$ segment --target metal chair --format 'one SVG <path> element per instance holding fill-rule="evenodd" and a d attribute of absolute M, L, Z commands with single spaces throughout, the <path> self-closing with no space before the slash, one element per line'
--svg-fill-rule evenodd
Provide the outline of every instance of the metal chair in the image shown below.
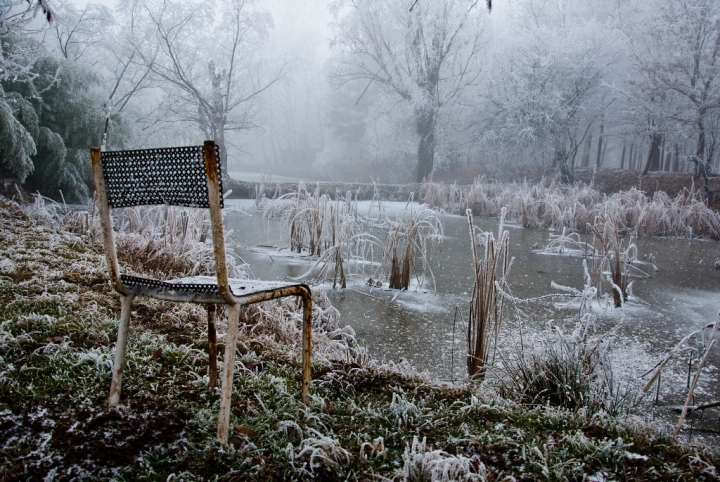
<path fill-rule="evenodd" d="M 215 384 L 217 376 L 214 313 L 214 304 L 229 305 L 217 438 L 223 444 L 227 444 L 236 348 L 240 310 L 245 305 L 288 296 L 301 296 L 303 304 L 302 401 L 307 404 L 309 400 L 311 340 L 311 292 L 306 284 L 229 279 L 227 274 L 221 210 L 224 206 L 218 148 L 213 141 L 206 141 L 203 146 L 106 152 L 96 148 L 91 149 L 91 158 L 107 261 L 111 282 L 114 288 L 121 296 L 121 311 L 108 406 L 116 406 L 119 402 L 132 302 L 136 296 L 145 296 L 170 301 L 208 304 L 208 331 L 211 387 Z M 217 277 L 208 276 L 165 280 L 147 279 L 120 274 L 115 247 L 110 209 L 115 208 L 160 204 L 209 209 Z"/>

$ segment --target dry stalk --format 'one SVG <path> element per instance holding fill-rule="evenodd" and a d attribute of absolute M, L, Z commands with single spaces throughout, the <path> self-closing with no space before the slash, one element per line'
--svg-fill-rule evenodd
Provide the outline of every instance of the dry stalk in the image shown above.
<path fill-rule="evenodd" d="M 651 377 L 642 389 L 636 398 L 634 405 L 639 404 L 642 399 L 660 375 L 663 369 L 672 358 L 676 354 L 681 351 L 681 349 L 690 339 L 703 333 L 706 329 L 711 328 L 710 335 L 708 339 L 712 339 L 715 333 L 720 327 L 720 314 L 715 323 L 706 325 L 702 328 L 692 332 L 683 338 L 658 364 L 654 370 Z"/>
<path fill-rule="evenodd" d="M 711 340 L 707 347 L 703 357 L 700 362 L 694 376 L 684 405 L 677 425 L 672 436 L 676 439 L 681 429 L 687 414 L 701 371 L 708 358 L 710 352 L 716 341 L 717 340 Z"/>
<path fill-rule="evenodd" d="M 476 247 L 474 227 L 472 219 L 472 213 L 469 208 L 466 212 L 468 219 L 475 273 L 475 280 L 473 288 L 467 332 L 467 368 L 469 377 L 482 380 L 485 376 L 490 352 L 496 349 L 498 336 L 502 320 L 504 298 L 502 294 L 506 287 L 506 276 L 508 268 L 508 253 L 509 235 L 507 231 L 503 231 L 502 214 L 500 226 L 500 242 L 496 243 L 493 233 L 487 233 L 484 259 L 479 259 Z"/>
<path fill-rule="evenodd" d="M 395 223 L 386 218 L 388 229 L 383 252 L 383 271 L 389 282 L 390 289 L 409 290 L 412 268 L 418 275 L 418 282 L 422 285 L 426 273 L 432 274 L 428 261 L 430 255 L 431 239 L 442 235 L 442 225 L 435 212 L 429 209 L 422 209 L 415 211 L 406 207 L 406 212 Z M 416 256 L 422 263 L 422 270 L 418 270 L 414 263 Z"/>

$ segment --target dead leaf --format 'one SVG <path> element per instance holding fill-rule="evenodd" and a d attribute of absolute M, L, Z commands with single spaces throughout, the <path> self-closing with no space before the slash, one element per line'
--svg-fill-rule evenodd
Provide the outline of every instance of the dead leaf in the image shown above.
<path fill-rule="evenodd" d="M 254 429 L 241 425 L 237 425 L 239 426 L 235 426 L 235 431 L 236 433 L 245 435 L 249 437 L 254 438 L 258 436 L 258 434 Z"/>

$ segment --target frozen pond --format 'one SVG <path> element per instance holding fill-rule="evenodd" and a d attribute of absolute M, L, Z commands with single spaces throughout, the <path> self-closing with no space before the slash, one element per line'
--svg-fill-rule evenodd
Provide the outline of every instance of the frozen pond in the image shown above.
<path fill-rule="evenodd" d="M 443 215 L 444 236 L 440 250 L 434 248 L 431 259 L 435 283 L 430 280 L 405 292 L 367 286 L 367 274 L 348 278 L 348 288 L 333 290 L 331 283 L 326 284 L 332 302 L 341 314 L 341 325 L 350 324 L 373 357 L 386 361 L 406 359 L 419 370 L 426 370 L 440 379 L 464 377 L 465 326 L 472 287 L 473 272 L 467 220 L 462 216 Z M 716 319 L 720 305 L 720 270 L 715 269 L 715 260 L 720 257 L 720 244 L 714 241 L 658 238 L 637 239 L 638 259 L 648 261 L 638 266 L 650 276 L 634 278 L 632 299 L 621 309 L 594 307 L 600 318 L 599 333 L 614 328 L 613 365 L 619 376 L 635 379 L 653 367 L 664 353 L 687 334 Z M 509 224 L 510 256 L 515 258 L 508 280 L 513 296 L 528 298 L 559 292 L 551 287 L 551 282 L 580 289 L 584 286 L 582 257 L 541 254 L 535 248 L 547 245 L 555 231 L 523 229 Z M 237 240 L 247 245 L 236 251 L 252 268 L 257 278 L 282 279 L 302 275 L 314 262 L 306 257 L 288 256 L 287 243 L 281 232 L 282 221 L 266 221 L 251 200 L 229 201 L 235 209 L 244 210 L 249 216 L 230 214 L 227 225 Z M 551 323 L 563 326 L 563 321 L 572 315 L 572 307 L 562 309 L 559 302 L 529 303 L 516 308 L 510 303 L 501 333 L 500 350 L 513 350 L 521 330 L 529 337 Z M 703 373 L 697 395 L 707 401 L 719 399 L 717 370 L 720 349 L 716 349 Z M 663 392 L 678 389 L 676 396 L 668 397 L 667 403 L 682 404 L 684 384 L 685 373 L 664 374 Z M 484 230 L 497 231 L 498 220 L 476 218 L 474 222 Z M 386 214 L 391 218 L 405 206 L 399 203 L 385 203 Z M 369 204 L 360 203 L 359 213 L 366 214 Z"/>

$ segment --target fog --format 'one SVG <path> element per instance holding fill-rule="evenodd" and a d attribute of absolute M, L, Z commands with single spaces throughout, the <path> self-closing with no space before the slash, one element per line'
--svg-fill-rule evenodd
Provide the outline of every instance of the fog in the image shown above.
<path fill-rule="evenodd" d="M 107 147 L 137 148 L 193 143 L 215 138 L 230 174 L 273 172 L 286 177 L 332 181 L 417 182 L 461 168 L 490 177 L 512 166 L 545 166 L 566 177 L 580 167 L 708 172 L 717 169 L 720 114 L 718 3 L 711 0 L 672 0 L 633 1 L 498 0 L 492 3 L 459 0 L 275 1 L 207 0 L 105 0 L 101 2 L 47 0 L 54 17 L 52 22 L 5 22 L 14 38 L 33 37 L 41 46 L 21 52 L 25 67 L 46 55 L 62 59 L 62 69 L 93 73 L 81 102 L 98 111 L 98 120 L 83 126 L 90 138 L 100 138 L 109 111 Z M 36 6 L 16 0 L 14 12 Z M 29 68 L 7 64 L 6 75 Z"/>

